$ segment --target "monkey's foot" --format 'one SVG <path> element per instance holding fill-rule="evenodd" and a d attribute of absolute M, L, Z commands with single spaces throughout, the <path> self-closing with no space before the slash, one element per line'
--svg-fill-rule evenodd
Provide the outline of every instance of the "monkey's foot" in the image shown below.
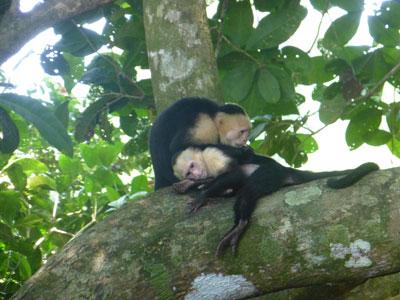
<path fill-rule="evenodd" d="M 224 250 L 229 246 L 231 247 L 233 257 L 235 254 L 237 249 L 237 245 L 240 237 L 244 231 L 248 224 L 248 220 L 244 219 L 239 220 L 239 224 L 232 228 L 220 241 L 217 247 L 216 255 L 216 259 L 221 257 Z"/>

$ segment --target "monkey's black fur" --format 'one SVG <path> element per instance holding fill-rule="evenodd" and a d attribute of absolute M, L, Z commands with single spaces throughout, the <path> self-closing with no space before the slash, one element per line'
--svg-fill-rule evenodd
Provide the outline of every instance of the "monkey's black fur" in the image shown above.
<path fill-rule="evenodd" d="M 232 159 L 231 165 L 227 172 L 219 175 L 214 180 L 201 190 L 200 197 L 196 199 L 191 203 L 193 212 L 203 205 L 204 205 L 208 197 L 216 196 L 222 194 L 228 189 L 232 189 L 236 195 L 236 200 L 234 206 L 234 225 L 230 231 L 221 239 L 218 246 L 216 256 L 220 257 L 223 251 L 226 247 L 231 246 L 233 255 L 235 253 L 238 241 L 246 226 L 259 198 L 263 196 L 271 194 L 283 187 L 300 184 L 318 179 L 337 176 L 344 176 L 340 178 L 330 178 L 327 182 L 328 186 L 335 189 L 348 187 L 353 184 L 367 174 L 380 168 L 374 163 L 366 163 L 354 169 L 340 171 L 318 172 L 314 172 L 299 170 L 283 166 L 271 158 L 255 154 L 251 148 L 243 149 L 236 149 L 228 146 L 212 145 L 198 147 L 203 150 L 207 147 L 214 147 L 220 149 L 224 154 Z M 259 166 L 249 176 L 245 174 L 240 167 L 248 164 Z"/>
<path fill-rule="evenodd" d="M 239 106 L 231 104 L 219 105 L 213 101 L 205 98 L 191 97 L 187 97 L 181 99 L 161 112 L 157 117 L 154 122 L 150 132 L 149 145 L 150 151 L 155 177 L 155 191 L 160 188 L 169 186 L 178 181 L 174 174 L 170 163 L 172 154 L 187 147 L 190 144 L 196 144 L 196 141 L 191 140 L 189 130 L 195 126 L 198 118 L 199 114 L 206 114 L 213 119 L 219 111 L 228 114 L 239 114 L 246 115 L 243 109 Z"/>

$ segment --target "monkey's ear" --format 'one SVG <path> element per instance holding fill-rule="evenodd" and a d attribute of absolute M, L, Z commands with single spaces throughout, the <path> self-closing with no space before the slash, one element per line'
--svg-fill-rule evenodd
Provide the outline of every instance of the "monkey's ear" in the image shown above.
<path fill-rule="evenodd" d="M 219 112 L 215 117 L 214 119 L 215 127 L 216 125 L 217 129 L 220 129 L 222 125 L 223 127 L 224 120 L 226 116 L 225 113 Z"/>

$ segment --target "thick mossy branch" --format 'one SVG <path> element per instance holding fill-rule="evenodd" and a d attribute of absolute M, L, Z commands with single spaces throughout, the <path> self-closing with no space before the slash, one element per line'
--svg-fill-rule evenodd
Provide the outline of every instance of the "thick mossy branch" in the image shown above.
<path fill-rule="evenodd" d="M 400 268 L 400 241 L 398 237 L 400 218 L 400 168 L 373 172 L 349 189 L 337 190 L 326 188 L 324 180 L 284 189 L 261 200 L 239 245 L 237 257 L 232 257 L 228 251 L 219 261 L 215 257 L 216 245 L 224 233 L 232 226 L 233 216 L 232 210 L 233 199 L 217 200 L 192 216 L 186 215 L 186 204 L 190 197 L 174 195 L 170 188 L 164 189 L 119 210 L 70 242 L 28 281 L 13 299 L 146 299 L 163 298 L 210 299 L 216 292 L 221 299 L 235 299 L 266 294 L 273 291 L 304 286 L 322 286 L 328 283 L 349 282 L 350 286 L 369 278 L 397 272 Z"/>

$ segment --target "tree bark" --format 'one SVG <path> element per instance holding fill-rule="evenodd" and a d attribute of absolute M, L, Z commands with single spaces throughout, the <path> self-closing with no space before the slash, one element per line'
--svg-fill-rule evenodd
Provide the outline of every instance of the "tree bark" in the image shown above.
<path fill-rule="evenodd" d="M 62 21 L 66 20 L 114 1 L 115 0 L 65 0 L 61 1 L 57 0 L 47 0 L 36 6 L 30 13 L 22 13 L 19 9 L 19 0 L 13 0 L 10 9 L 0 18 L 0 65 L 17 52 L 26 43 L 38 34 L 48 28 L 53 26 Z"/>
<path fill-rule="evenodd" d="M 190 217 L 185 212 L 189 196 L 176 196 L 169 187 L 122 208 L 71 241 L 26 282 L 13 299 L 156 299 L 241 299 L 253 297 L 260 299 L 288 299 L 276 297 L 280 295 L 298 295 L 290 299 L 315 299 L 304 294 L 338 286 L 351 293 L 355 285 L 370 278 L 398 272 L 400 268 L 400 243 L 399 234 L 400 212 L 400 168 L 373 172 L 353 186 L 342 190 L 333 190 L 326 187 L 323 180 L 299 186 L 286 188 L 261 199 L 239 244 L 237 256 L 233 258 L 228 250 L 219 261 L 215 257 L 216 246 L 219 240 L 229 229 L 233 223 L 232 199 L 217 200 Z M 273 298 L 266 294 L 280 290 L 288 290 L 275 293 Z"/>
<path fill-rule="evenodd" d="M 206 4 L 204 0 L 143 0 L 143 7 L 147 49 L 152 78 L 152 83 L 157 109 L 160 112 L 180 98 L 186 96 L 200 96 L 209 98 L 222 103 L 222 97 L 219 84 L 217 67 L 206 16 Z"/>

